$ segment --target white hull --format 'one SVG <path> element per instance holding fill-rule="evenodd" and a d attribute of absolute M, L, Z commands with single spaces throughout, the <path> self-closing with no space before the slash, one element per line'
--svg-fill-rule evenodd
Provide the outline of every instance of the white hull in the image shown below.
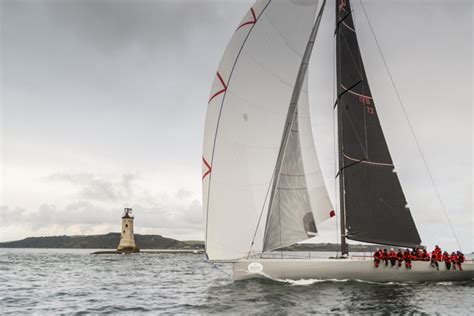
<path fill-rule="evenodd" d="M 439 271 L 432 267 L 429 262 L 419 261 L 412 262 L 412 269 L 406 269 L 403 262 L 401 267 L 382 264 L 376 269 L 372 259 L 367 259 L 257 259 L 255 260 L 241 260 L 233 263 L 233 280 L 240 280 L 254 278 L 268 278 L 276 280 L 300 280 L 309 279 L 332 280 L 359 280 L 373 282 L 429 282 L 452 281 L 465 281 L 474 279 L 474 262 L 466 262 L 462 265 L 463 271 L 455 270 L 447 270 L 444 262 L 439 262 Z"/>

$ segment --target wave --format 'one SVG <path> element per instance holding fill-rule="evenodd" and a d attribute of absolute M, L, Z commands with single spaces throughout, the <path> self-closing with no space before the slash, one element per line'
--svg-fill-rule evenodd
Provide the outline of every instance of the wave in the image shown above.
<path fill-rule="evenodd" d="M 368 284 L 385 285 L 400 285 L 402 286 L 411 285 L 407 283 L 395 282 L 378 282 L 368 281 L 356 279 L 302 279 L 298 280 L 284 279 L 276 279 L 272 278 L 272 280 L 279 282 L 286 283 L 297 286 L 306 286 L 318 283 L 343 283 L 352 282 Z"/>

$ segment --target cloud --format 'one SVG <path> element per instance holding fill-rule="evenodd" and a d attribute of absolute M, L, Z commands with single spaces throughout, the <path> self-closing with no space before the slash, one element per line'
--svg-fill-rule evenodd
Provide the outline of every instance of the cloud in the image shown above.
<path fill-rule="evenodd" d="M 133 196 L 132 186 L 134 181 L 137 179 L 137 175 L 131 174 L 122 174 L 120 181 L 114 181 L 89 173 L 80 173 L 74 174 L 58 173 L 50 176 L 47 179 L 51 181 L 61 181 L 72 184 L 79 189 L 78 198 L 89 200 L 104 201 L 123 201 L 129 199 Z"/>
<path fill-rule="evenodd" d="M 106 233 L 110 231 L 120 231 L 122 209 L 113 206 L 103 207 L 84 201 L 78 201 L 60 208 L 52 204 L 43 204 L 36 210 L 27 210 L 20 208 L 1 207 L 2 220 L 0 224 L 0 230 L 9 234 L 4 233 L 0 236 L 1 240 L 12 240 L 26 237 L 24 232 L 29 232 L 30 236 L 53 235 L 63 231 L 79 231 L 83 234 Z M 202 239 L 203 224 L 202 220 L 201 203 L 195 199 L 188 203 L 182 204 L 152 206 L 144 204 L 137 204 L 133 205 L 135 217 L 135 232 L 140 233 L 159 234 L 180 239 Z M 14 227 L 22 227 L 21 232 L 14 232 Z"/>
<path fill-rule="evenodd" d="M 56 173 L 44 178 L 46 182 L 58 182 L 71 185 L 75 188 L 75 193 L 67 198 L 68 203 L 62 205 L 53 202 L 43 203 L 36 209 L 4 206 L 0 207 L 1 220 L 0 229 L 5 232 L 0 238 L 6 240 L 25 237 L 25 231 L 34 236 L 55 234 L 59 231 L 74 232 L 82 234 L 105 233 L 119 230 L 123 203 L 128 201 L 130 206 L 134 209 L 136 228 L 136 233 L 153 233 L 181 239 L 202 239 L 203 224 L 202 207 L 201 202 L 195 198 L 195 193 L 185 188 L 167 191 L 161 191 L 157 194 L 143 189 L 140 183 L 140 176 L 135 174 L 127 173 L 117 176 L 107 176 L 88 173 Z M 15 227 L 20 228 L 21 234 L 15 233 Z"/>

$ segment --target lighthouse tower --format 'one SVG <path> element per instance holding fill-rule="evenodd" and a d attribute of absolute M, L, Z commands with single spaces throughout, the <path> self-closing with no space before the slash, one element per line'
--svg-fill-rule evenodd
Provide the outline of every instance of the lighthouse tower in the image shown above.
<path fill-rule="evenodd" d="M 121 237 L 120 242 L 117 248 L 117 251 L 138 252 L 139 250 L 135 243 L 133 229 L 133 223 L 134 219 L 131 208 L 124 208 L 124 213 L 122 217 L 122 226 Z"/>

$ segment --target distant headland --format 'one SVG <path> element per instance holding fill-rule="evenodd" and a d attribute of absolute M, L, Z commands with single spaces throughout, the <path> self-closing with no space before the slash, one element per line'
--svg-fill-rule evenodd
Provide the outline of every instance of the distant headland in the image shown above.
<path fill-rule="evenodd" d="M 0 248 L 61 248 L 84 249 L 115 249 L 120 240 L 121 233 L 111 233 L 100 235 L 59 236 L 41 237 L 30 237 L 20 240 L 0 243 Z M 204 250 L 204 242 L 198 240 L 186 241 L 182 241 L 157 235 L 147 235 L 135 234 L 134 236 L 137 243 L 141 249 L 159 249 L 182 250 Z M 314 244 L 302 243 L 279 249 L 282 251 L 338 251 L 340 248 L 339 244 L 333 243 L 320 243 Z M 349 245 L 351 252 L 369 252 L 373 251 L 380 246 L 372 245 L 353 244 Z"/>
<path fill-rule="evenodd" d="M 121 233 L 111 233 L 100 235 L 61 236 L 39 237 L 30 237 L 20 240 L 0 243 L 0 248 L 65 248 L 88 249 L 116 249 L 120 241 Z M 143 249 L 204 249 L 204 242 L 200 241 L 181 241 L 174 239 L 164 237 L 160 235 L 145 235 L 135 234 L 134 236 L 137 243 Z"/>

